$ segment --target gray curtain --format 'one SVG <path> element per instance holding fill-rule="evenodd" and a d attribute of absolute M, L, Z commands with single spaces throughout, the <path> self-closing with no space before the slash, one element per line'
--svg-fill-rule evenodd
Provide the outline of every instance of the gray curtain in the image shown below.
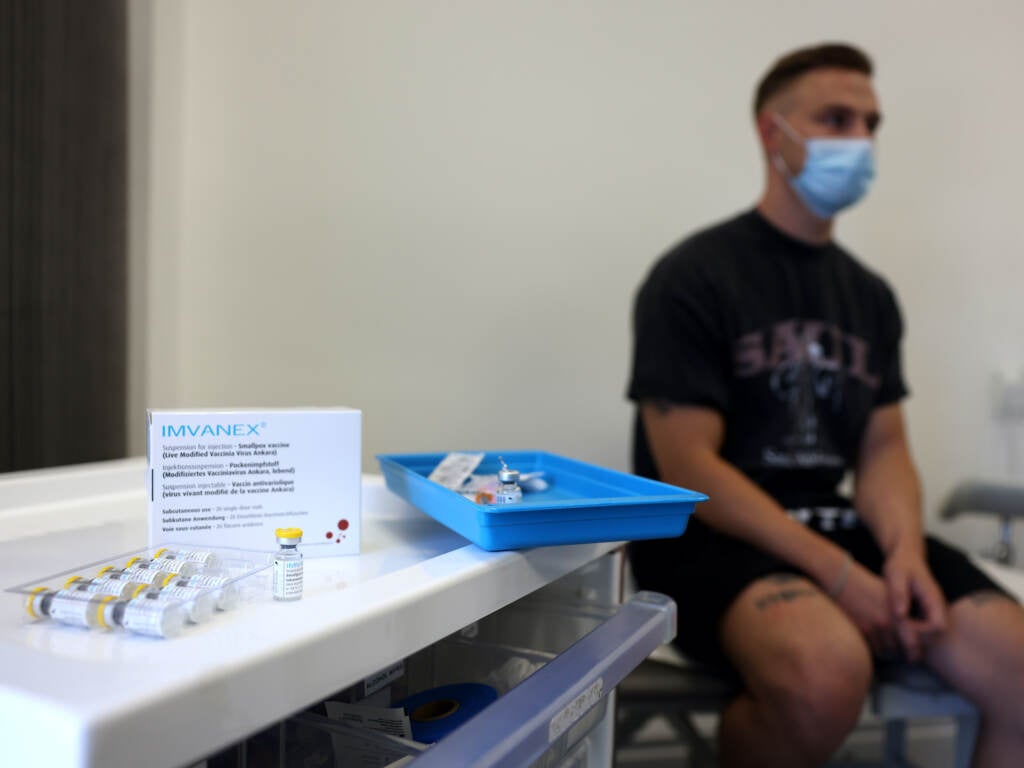
<path fill-rule="evenodd" d="M 127 8 L 124 0 L 0 0 L 0 472 L 121 457 L 126 451 L 126 103 Z"/>

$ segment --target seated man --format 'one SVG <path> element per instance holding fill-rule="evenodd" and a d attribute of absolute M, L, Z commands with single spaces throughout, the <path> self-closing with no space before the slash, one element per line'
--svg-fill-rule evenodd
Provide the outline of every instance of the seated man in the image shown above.
<path fill-rule="evenodd" d="M 873 143 L 880 116 L 867 56 L 846 45 L 827 45 L 793 52 L 778 61 L 757 88 L 754 113 L 765 160 L 766 187 L 755 209 L 696 233 L 659 260 L 640 289 L 635 306 L 635 352 L 629 395 L 638 405 L 634 444 L 635 472 L 710 494 L 681 538 L 631 544 L 632 562 L 639 586 L 669 594 L 679 603 L 679 647 L 698 661 L 726 663 L 737 672 L 744 690 L 721 714 L 719 747 L 722 766 L 814 766 L 826 761 L 856 724 L 878 660 L 905 659 L 922 662 L 977 704 L 983 718 L 973 764 L 979 768 L 1024 765 L 1024 611 L 960 552 L 923 533 L 920 491 L 906 437 L 900 403 L 905 394 L 900 361 L 901 317 L 891 288 L 832 239 L 833 216 L 862 196 L 874 174 Z M 855 473 L 853 499 L 843 499 L 836 489 L 848 469 Z"/>

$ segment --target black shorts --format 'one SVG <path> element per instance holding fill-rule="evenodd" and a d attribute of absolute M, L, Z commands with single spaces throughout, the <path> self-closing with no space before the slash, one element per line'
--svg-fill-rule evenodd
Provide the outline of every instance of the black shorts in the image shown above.
<path fill-rule="evenodd" d="M 757 579 L 776 573 L 807 575 L 799 569 L 737 539 L 715 531 L 692 516 L 686 531 L 680 538 L 631 542 L 629 548 L 631 565 L 639 588 L 661 592 L 673 598 L 678 605 L 678 632 L 674 643 L 689 657 L 711 665 L 730 668 L 721 648 L 718 626 L 726 610 L 745 588 Z M 960 551 L 930 536 L 926 540 L 928 565 L 948 604 L 977 591 L 994 590 L 1009 595 Z M 885 558 L 870 532 L 864 525 L 825 531 L 813 520 L 810 526 L 850 553 L 861 565 L 879 575 Z"/>

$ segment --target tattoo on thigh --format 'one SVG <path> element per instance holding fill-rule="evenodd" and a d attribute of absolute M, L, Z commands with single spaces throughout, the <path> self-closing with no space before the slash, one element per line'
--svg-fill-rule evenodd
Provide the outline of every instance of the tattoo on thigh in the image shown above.
<path fill-rule="evenodd" d="M 803 597 L 814 597 L 818 595 L 818 592 L 808 587 L 795 587 L 788 589 L 784 589 L 762 596 L 755 601 L 755 607 L 760 610 L 764 610 L 774 604 L 791 602 L 796 599 Z"/>
<path fill-rule="evenodd" d="M 765 577 L 765 581 L 775 584 L 786 584 L 803 578 L 793 573 L 777 573 Z"/>
<path fill-rule="evenodd" d="M 979 606 L 1000 600 L 1008 600 L 1009 598 L 1003 593 L 997 590 L 989 589 L 973 593 L 968 596 L 972 603 Z"/>

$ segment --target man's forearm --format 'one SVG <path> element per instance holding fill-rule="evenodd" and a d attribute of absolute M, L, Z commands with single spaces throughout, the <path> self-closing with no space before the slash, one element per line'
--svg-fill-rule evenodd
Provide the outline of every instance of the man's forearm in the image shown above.
<path fill-rule="evenodd" d="M 854 505 L 862 519 L 870 529 L 884 552 L 889 554 L 902 547 L 923 553 L 923 524 L 921 510 L 921 489 L 917 473 L 912 461 L 902 423 L 897 411 L 884 413 L 873 419 L 860 452 L 855 488 Z"/>

